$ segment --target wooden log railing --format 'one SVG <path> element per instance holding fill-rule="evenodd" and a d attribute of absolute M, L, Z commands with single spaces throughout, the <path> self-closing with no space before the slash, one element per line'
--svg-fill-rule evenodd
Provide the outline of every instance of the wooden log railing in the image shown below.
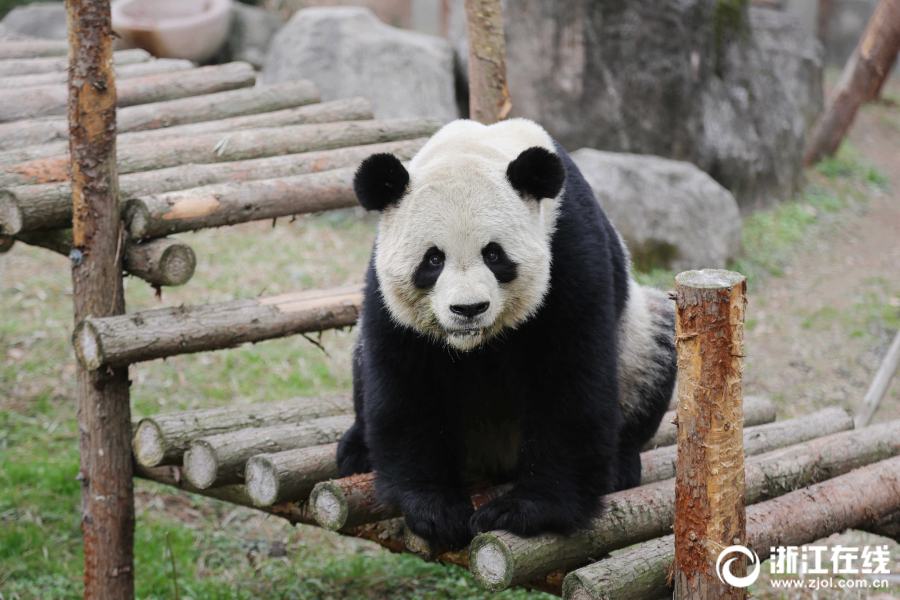
<path fill-rule="evenodd" d="M 116 80 L 120 80 L 185 70 L 194 68 L 194 64 L 190 60 L 176 59 L 158 59 L 145 62 L 115 67 Z M 69 74 L 65 71 L 52 72 L 4 77 L 0 78 L 0 89 L 10 89 L 14 88 L 21 89 L 31 87 L 66 83 Z M 1 56 L 5 44 L 0 49 Z"/>
<path fill-rule="evenodd" d="M 61 56 L 66 56 L 68 49 L 68 42 L 64 40 L 52 40 L 37 39 L 33 40 L 13 41 L 3 42 L 0 46 L 0 60 L 11 59 L 24 59 L 48 57 Z"/>
<path fill-rule="evenodd" d="M 749 427 L 773 422 L 776 418 L 776 410 L 774 404 L 768 399 L 757 396 L 749 396 L 744 398 L 743 425 Z M 664 416 L 657 432 L 651 440 L 644 446 L 643 450 L 651 450 L 655 448 L 667 446 L 675 444 L 677 440 L 676 410 L 670 410 Z"/>
<path fill-rule="evenodd" d="M 0 60 L 0 77 L 51 72 L 66 72 L 69 66 L 69 61 L 66 56 L 58 57 L 34 58 L 12 58 Z M 119 66 L 149 61 L 153 58 L 148 52 L 139 49 L 116 51 L 113 56 L 115 64 Z"/>

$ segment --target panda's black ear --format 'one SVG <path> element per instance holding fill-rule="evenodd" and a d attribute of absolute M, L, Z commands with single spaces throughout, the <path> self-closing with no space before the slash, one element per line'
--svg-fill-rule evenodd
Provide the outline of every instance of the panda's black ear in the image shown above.
<path fill-rule="evenodd" d="M 392 154 L 386 153 L 372 154 L 362 162 L 355 173 L 353 184 L 356 195 L 361 205 L 367 210 L 382 211 L 392 204 L 396 204 L 406 192 L 409 181 L 409 174 L 399 159 Z"/>
<path fill-rule="evenodd" d="M 545 198 L 555 198 L 561 191 L 566 178 L 566 168 L 558 155 L 542 147 L 535 146 L 527 149 L 509 164 L 506 172 L 507 178 L 513 187 L 523 198 L 527 196 L 538 200 Z"/>

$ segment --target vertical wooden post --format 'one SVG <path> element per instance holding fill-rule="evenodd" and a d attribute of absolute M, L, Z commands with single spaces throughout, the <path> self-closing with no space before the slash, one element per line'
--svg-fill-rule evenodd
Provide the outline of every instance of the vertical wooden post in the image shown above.
<path fill-rule="evenodd" d="M 678 442 L 676 467 L 675 544 L 675 599 L 746 599 L 746 589 L 724 583 L 715 570 L 721 550 L 733 545 L 746 545 L 742 399 L 743 337 L 746 279 L 738 273 L 719 270 L 681 272 L 676 279 L 676 341 L 678 357 Z M 742 557 L 729 567 L 733 575 L 741 577 L 746 574 L 746 560 Z"/>
<path fill-rule="evenodd" d="M 74 310 L 76 324 L 89 316 L 100 317 L 122 314 L 125 308 L 122 279 L 123 232 L 119 216 L 115 142 L 116 132 L 116 92 L 113 71 L 113 33 L 111 28 L 109 0 L 66 0 L 69 43 L 69 118 L 72 194 L 74 209 L 72 262 Z M 84 582 L 86 599 L 129 600 L 134 598 L 133 560 L 134 518 L 131 445 L 131 425 L 127 367 L 89 372 L 77 364 L 77 378 L 82 524 L 85 560 Z"/>
<path fill-rule="evenodd" d="M 465 0 L 468 46 L 468 72 L 470 96 L 470 118 L 487 125 L 505 119 L 512 107 L 506 85 L 505 51 L 502 10 L 500 0 Z"/>

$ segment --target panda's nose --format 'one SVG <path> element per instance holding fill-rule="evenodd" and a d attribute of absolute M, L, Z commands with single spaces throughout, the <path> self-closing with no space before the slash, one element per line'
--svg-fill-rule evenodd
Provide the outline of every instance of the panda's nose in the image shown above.
<path fill-rule="evenodd" d="M 457 315 L 464 316 L 470 319 L 485 312 L 489 306 L 489 302 L 460 305 L 451 305 L 450 310 Z"/>

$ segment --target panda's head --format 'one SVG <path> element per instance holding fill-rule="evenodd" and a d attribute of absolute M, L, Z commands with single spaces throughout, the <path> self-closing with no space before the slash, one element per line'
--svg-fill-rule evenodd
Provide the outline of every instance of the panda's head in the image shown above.
<path fill-rule="evenodd" d="M 503 331 L 518 326 L 538 310 L 549 287 L 552 233 L 567 172 L 549 135 L 534 122 L 518 118 L 489 126 L 466 120 L 450 123 L 435 135 L 412 160 L 408 171 L 393 154 L 376 154 L 362 162 L 353 183 L 362 207 L 382 212 L 375 252 L 375 269 L 386 306 L 395 321 L 463 351 L 477 347 Z"/>

